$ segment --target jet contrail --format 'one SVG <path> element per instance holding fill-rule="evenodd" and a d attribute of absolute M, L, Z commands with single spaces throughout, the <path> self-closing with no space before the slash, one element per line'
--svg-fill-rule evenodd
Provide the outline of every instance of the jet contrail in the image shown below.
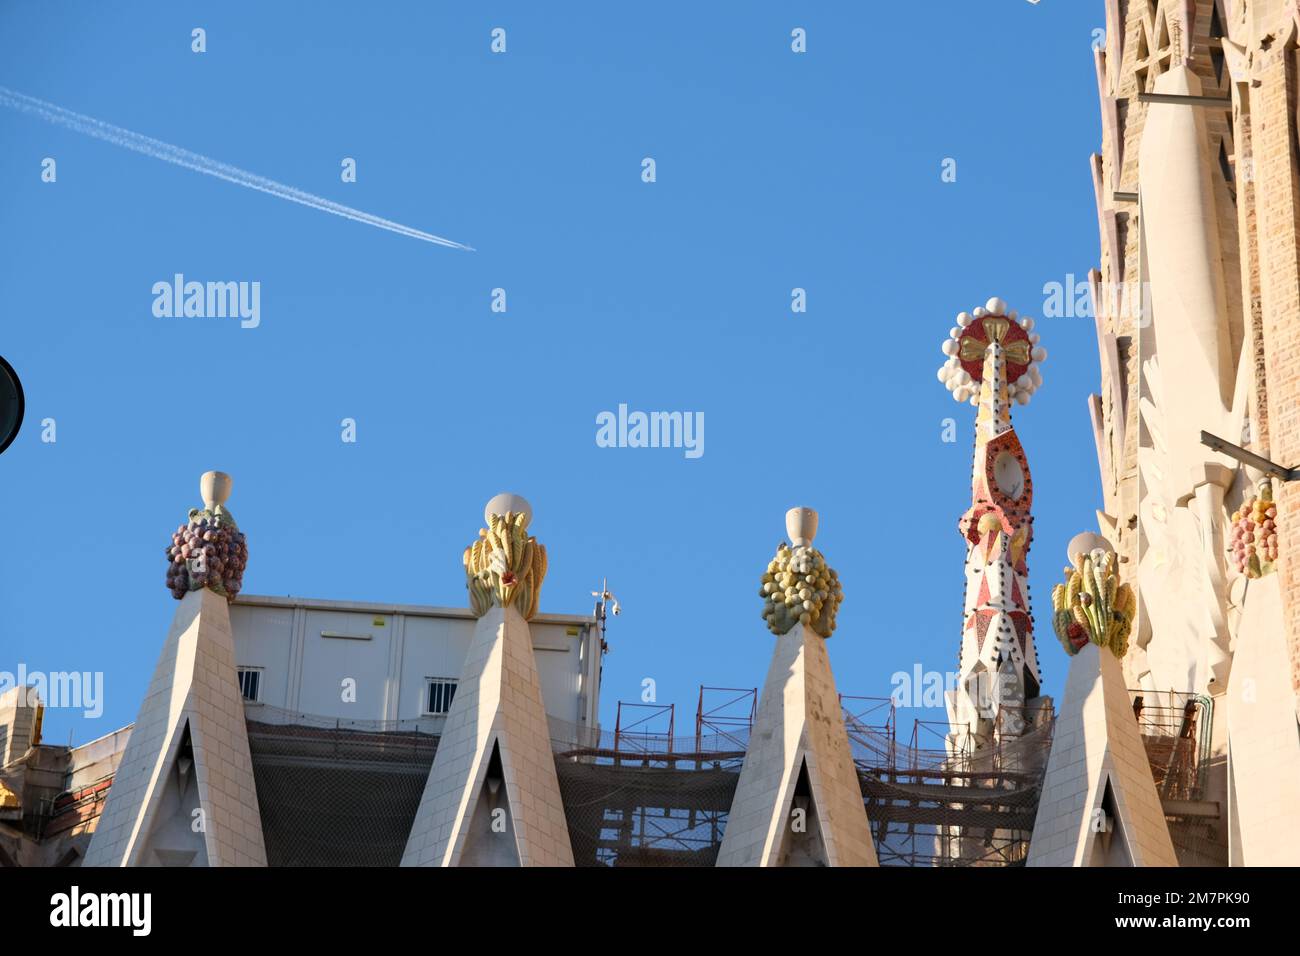
<path fill-rule="evenodd" d="M 472 251 L 472 247 L 352 208 L 181 148 L 17 92 L 0 85 L 0 104 L 72 130 L 170 163 L 348 219 L 442 246 Z"/>

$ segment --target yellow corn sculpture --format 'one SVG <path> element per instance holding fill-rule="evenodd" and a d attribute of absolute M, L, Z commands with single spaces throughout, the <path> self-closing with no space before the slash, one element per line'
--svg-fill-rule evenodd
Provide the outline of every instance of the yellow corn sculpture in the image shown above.
<path fill-rule="evenodd" d="M 495 604 L 505 608 L 514 603 L 525 620 L 531 620 L 537 613 L 542 585 L 547 569 L 546 548 L 526 532 L 530 516 L 524 512 L 510 512 L 503 516 L 493 514 L 489 518 L 489 529 L 480 529 L 478 541 L 466 548 L 463 556 L 472 611 L 480 618 Z"/>
<path fill-rule="evenodd" d="M 807 625 L 824 638 L 831 636 L 835 627 L 837 610 L 842 600 L 842 590 L 837 574 L 826 562 L 821 552 L 809 546 L 790 547 L 783 542 L 763 575 L 759 594 L 764 600 L 763 616 L 772 632 L 784 636 L 797 622 Z"/>
<path fill-rule="evenodd" d="M 1065 582 L 1054 587 L 1052 597 L 1054 630 L 1067 653 L 1073 657 L 1088 642 L 1108 648 L 1120 659 L 1126 654 L 1136 607 L 1136 598 L 1130 586 L 1119 582 L 1117 555 L 1102 548 L 1075 556 L 1075 566 L 1065 568 Z"/>

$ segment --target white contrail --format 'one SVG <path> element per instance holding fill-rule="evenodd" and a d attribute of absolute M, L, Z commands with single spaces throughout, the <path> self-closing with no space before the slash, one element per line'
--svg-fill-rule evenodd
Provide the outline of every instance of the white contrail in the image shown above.
<path fill-rule="evenodd" d="M 442 246 L 472 251 L 472 247 L 352 208 L 181 148 L 17 92 L 0 85 L 0 104 L 37 117 L 72 130 L 167 162 L 348 219 Z"/>

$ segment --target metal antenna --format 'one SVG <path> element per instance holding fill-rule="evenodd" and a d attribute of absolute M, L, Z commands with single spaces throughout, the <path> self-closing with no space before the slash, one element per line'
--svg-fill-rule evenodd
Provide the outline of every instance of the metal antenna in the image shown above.
<path fill-rule="evenodd" d="M 608 646 L 605 640 L 607 610 L 611 610 L 616 617 L 621 613 L 621 606 L 615 596 L 608 589 L 607 578 L 603 578 L 600 592 L 591 592 L 592 596 L 597 598 L 594 612 L 601 637 L 601 652 L 607 651 Z"/>

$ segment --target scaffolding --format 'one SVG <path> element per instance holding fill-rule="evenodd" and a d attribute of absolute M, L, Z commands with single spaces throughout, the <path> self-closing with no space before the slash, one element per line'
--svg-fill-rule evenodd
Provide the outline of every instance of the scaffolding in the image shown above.
<path fill-rule="evenodd" d="M 619 702 L 613 733 L 550 719 L 550 729 L 558 776 L 576 866 L 713 866 L 717 858 L 756 711 L 757 690 L 701 687 L 693 737 L 674 737 L 674 706 Z"/>
<path fill-rule="evenodd" d="M 613 733 L 551 720 L 551 736 L 575 859 L 578 866 L 712 866 L 716 860 L 757 709 L 757 689 L 700 687 L 693 737 L 675 737 L 673 706 L 620 702 Z M 1052 730 L 1050 718 L 1031 734 L 976 752 L 973 743 L 951 752 L 946 722 L 916 720 L 906 745 L 897 740 L 897 714 L 892 698 L 841 696 L 840 703 L 880 863 L 897 866 L 1003 866 L 1024 863 Z"/>
<path fill-rule="evenodd" d="M 1164 810 L 1172 842 L 1181 866 L 1228 866 L 1227 840 L 1219 802 L 1209 799 L 1208 782 L 1211 771 L 1226 773 L 1225 758 L 1219 756 L 1217 769 L 1212 751 L 1213 703 L 1209 697 L 1190 693 L 1131 690 L 1133 709 Z"/>
<path fill-rule="evenodd" d="M 982 746 L 968 731 L 955 732 L 946 721 L 915 720 L 906 745 L 897 740 L 897 712 L 890 698 L 845 697 L 841 703 L 881 866 L 1016 866 L 1026 862 L 1051 744 L 1055 718 L 1042 703 L 1000 709 L 994 721 L 993 747 Z M 1213 762 L 1212 746 L 1213 702 L 1197 694 L 1132 691 L 1133 709 L 1177 854 L 1182 865 L 1228 865 L 1219 803 L 1208 799 L 1207 785 Z"/>
<path fill-rule="evenodd" d="M 954 737 L 947 721 L 915 720 L 907 744 L 898 743 L 896 706 L 891 698 L 842 697 L 841 706 L 881 866 L 1022 866 L 1027 856 L 1051 739 L 1052 723 L 1050 712 L 1025 734 L 1018 737 L 995 735 L 995 746 L 976 749 L 974 737 Z M 1014 716 L 999 713 L 995 726 L 1017 723 Z"/>
<path fill-rule="evenodd" d="M 729 744 L 740 750 L 744 750 L 757 713 L 757 688 L 745 689 L 702 686 L 700 688 L 696 718 L 696 750 L 717 749 L 724 744 Z"/>
<path fill-rule="evenodd" d="M 581 866 L 714 866 L 757 713 L 758 690 L 701 686 L 692 736 L 676 737 L 674 706 L 620 702 L 613 731 L 549 719 L 549 732 L 576 863 Z M 956 734 L 946 721 L 914 720 L 906 741 L 899 740 L 897 708 L 891 698 L 841 696 L 840 705 L 879 861 L 884 866 L 1015 866 L 1026 860 L 1054 726 L 1050 707 L 1035 705 L 1018 714 L 997 714 L 993 745 L 976 748 L 973 736 Z M 248 711 L 247 729 L 269 861 L 273 865 L 395 865 L 400 858 L 438 743 L 442 718 L 384 722 L 336 720 L 261 706 Z M 1218 805 L 1205 799 L 1211 751 L 1212 701 L 1198 695 L 1134 693 L 1134 710 L 1181 862 L 1227 861 Z M 1019 737 L 1005 731 L 1012 726 L 1026 729 Z"/>
<path fill-rule="evenodd" d="M 661 705 L 620 701 L 617 704 L 613 749 L 616 753 L 649 756 L 660 753 L 672 753 L 675 722 L 675 704 Z"/>
<path fill-rule="evenodd" d="M 1202 801 L 1205 792 L 1206 774 L 1210 757 L 1213 705 L 1210 699 L 1201 695 L 1172 692 L 1131 691 L 1134 713 L 1137 720 L 1157 788 L 1163 800 Z"/>

